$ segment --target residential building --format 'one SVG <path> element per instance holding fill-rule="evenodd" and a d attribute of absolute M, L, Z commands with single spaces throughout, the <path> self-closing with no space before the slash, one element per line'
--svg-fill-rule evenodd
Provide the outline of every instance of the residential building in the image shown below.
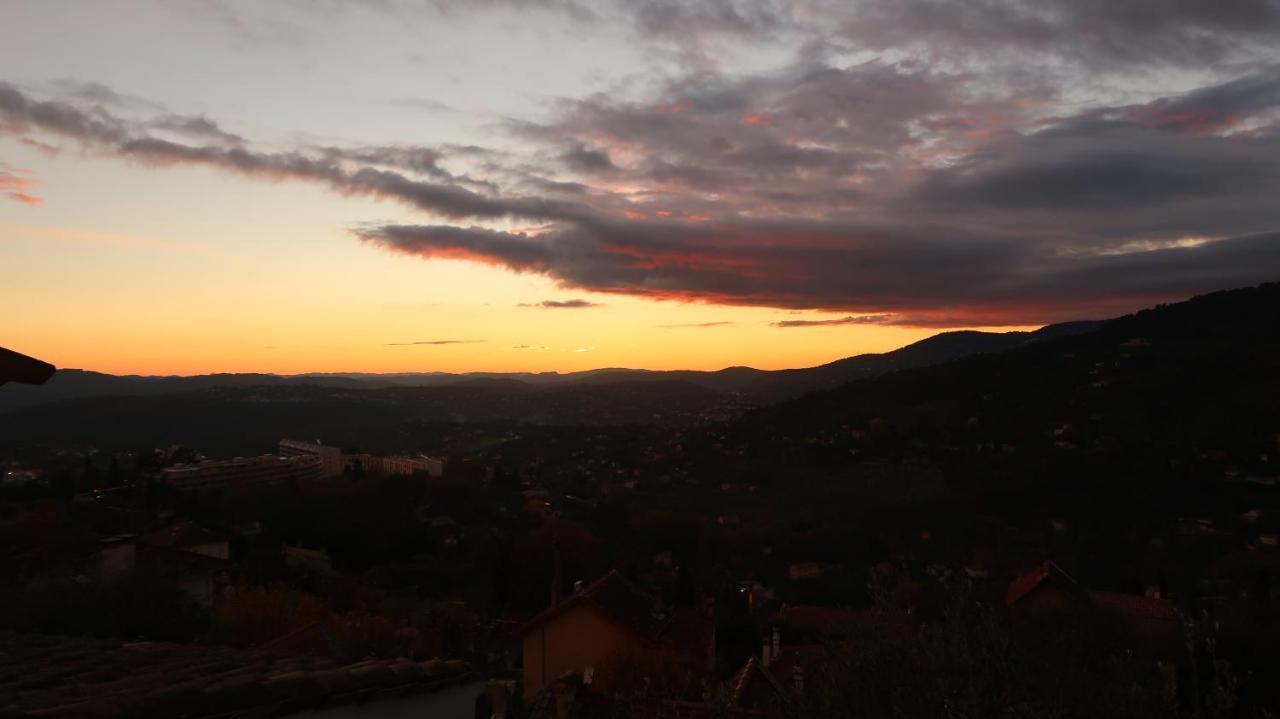
<path fill-rule="evenodd" d="M 158 573 L 171 579 L 199 605 L 209 607 L 216 603 L 225 593 L 230 585 L 229 541 L 226 536 L 210 531 L 188 521 L 181 521 L 137 539 L 133 560 L 148 571 Z M 111 559 L 104 549 L 102 559 L 104 563 Z M 117 546 L 112 554 L 118 554 L 123 548 Z"/>
<path fill-rule="evenodd" d="M 1025 615 L 1042 615 L 1094 611 L 1122 622 L 1126 628 L 1138 634 L 1158 638 L 1167 638 L 1176 634 L 1180 627 L 1176 606 L 1153 588 L 1143 595 L 1137 595 L 1086 589 L 1053 562 L 1045 561 L 1040 566 L 1011 582 L 1006 595 L 1006 605 L 1011 613 Z"/>
<path fill-rule="evenodd" d="M 293 481 L 305 482 L 319 479 L 322 475 L 322 459 L 317 456 L 279 457 L 272 454 L 255 457 L 216 461 L 207 460 L 193 464 L 179 464 L 161 470 L 157 476 L 159 482 L 180 490 L 196 490 L 287 483 Z"/>
<path fill-rule="evenodd" d="M 761 652 L 748 658 L 747 662 L 735 673 L 728 683 L 728 709 L 731 715 L 736 712 L 748 712 L 753 716 L 774 717 L 793 716 L 805 698 L 805 676 L 819 676 L 829 666 L 831 659 L 826 644 L 783 646 L 777 629 L 763 640 Z"/>
<path fill-rule="evenodd" d="M 542 690 L 567 673 L 579 674 L 588 684 L 606 687 L 613 678 L 607 674 L 610 666 L 629 657 L 675 654 L 700 665 L 714 662 L 714 618 L 709 616 L 663 610 L 658 600 L 642 591 L 614 570 L 590 584 L 579 587 L 569 596 L 530 620 L 523 629 L 524 698 L 529 702 Z"/>
<path fill-rule="evenodd" d="M 320 459 L 322 475 L 326 477 L 341 476 L 345 467 L 343 453 L 340 448 L 325 445 L 318 441 L 284 439 L 279 442 L 278 449 L 278 454 L 282 457 L 314 456 Z"/>
<path fill-rule="evenodd" d="M 424 473 L 433 478 L 438 478 L 442 476 L 445 463 L 441 459 L 424 456 L 411 457 L 407 456 L 368 456 L 365 464 L 366 472 L 385 476 L 402 475 L 408 475 Z"/>
<path fill-rule="evenodd" d="M 229 542 L 226 536 L 207 530 L 189 521 L 180 521 L 142 537 L 137 543 L 149 548 L 162 548 L 188 552 L 225 560 L 229 558 Z"/>

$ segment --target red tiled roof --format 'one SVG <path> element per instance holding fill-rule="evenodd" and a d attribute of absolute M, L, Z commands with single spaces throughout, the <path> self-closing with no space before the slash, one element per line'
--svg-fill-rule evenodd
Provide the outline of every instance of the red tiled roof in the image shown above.
<path fill-rule="evenodd" d="M 1095 607 L 1104 612 L 1128 618 L 1176 622 L 1177 616 L 1176 607 L 1173 602 L 1163 599 L 1158 599 L 1141 595 L 1134 595 L 1104 591 L 1091 590 L 1087 593 Z"/>
<path fill-rule="evenodd" d="M 1007 605 L 1012 605 L 1040 586 L 1049 584 L 1077 595 L 1083 599 L 1096 610 L 1148 628 L 1164 631 L 1177 622 L 1177 612 L 1175 604 L 1168 600 L 1144 596 L 1097 590 L 1087 590 L 1079 586 L 1076 581 L 1054 563 L 1046 561 L 1041 566 L 1011 583 L 1006 598 Z"/>
<path fill-rule="evenodd" d="M 655 599 L 638 588 L 616 571 L 610 572 L 566 598 L 558 604 L 543 611 L 528 622 L 521 633 L 526 634 L 574 607 L 583 606 L 593 607 L 613 621 L 645 641 L 658 641 L 666 632 L 672 621 L 671 612 L 660 613 L 656 612 L 657 603 Z"/>
<path fill-rule="evenodd" d="M 1006 605 L 1012 605 L 1035 589 L 1043 584 L 1050 584 L 1074 593 L 1083 595 L 1083 591 L 1074 579 L 1054 563 L 1050 561 L 1045 561 L 1035 569 L 1011 582 L 1006 597 Z"/>
<path fill-rule="evenodd" d="M 829 650 L 823 645 L 807 644 L 803 645 L 783 646 L 778 656 L 772 659 L 768 667 L 763 667 L 758 656 L 752 655 L 729 681 L 729 709 L 745 708 L 743 703 L 748 702 L 752 682 L 763 681 L 772 693 L 785 702 L 794 698 L 795 688 L 795 671 L 798 666 L 806 676 L 820 676 L 820 671 L 830 660 Z"/>
<path fill-rule="evenodd" d="M 376 659 L 346 664 L 328 657 L 286 655 L 260 650 L 238 650 L 225 647 L 94 639 L 0 632 L 0 715 L 44 717 L 181 717 L 241 716 L 255 710 L 276 714 L 359 699 L 381 692 L 409 693 L 451 686 L 469 677 L 468 667 L 460 661 L 415 662 L 405 659 Z"/>
<path fill-rule="evenodd" d="M 225 537 L 210 531 L 188 521 L 181 521 L 146 535 L 140 539 L 139 543 L 153 547 L 182 548 L 222 542 L 226 541 Z"/>
<path fill-rule="evenodd" d="M 746 698 L 748 690 L 752 682 L 758 678 L 764 679 L 780 696 L 785 693 L 770 674 L 761 669 L 759 659 L 753 654 L 734 675 L 729 682 L 729 697 L 728 706 L 733 709 L 740 708 Z"/>

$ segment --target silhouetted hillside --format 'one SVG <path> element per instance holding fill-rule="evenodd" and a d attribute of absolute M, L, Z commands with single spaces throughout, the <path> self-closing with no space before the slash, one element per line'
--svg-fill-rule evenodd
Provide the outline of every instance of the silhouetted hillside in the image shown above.
<path fill-rule="evenodd" d="M 334 388 L 373 388 L 390 386 L 394 383 L 372 379 L 366 380 L 337 376 L 285 376 L 256 373 L 226 373 L 192 376 L 119 376 L 77 369 L 60 369 L 42 386 L 7 385 L 0 395 L 0 413 L 24 407 L 79 398 L 125 396 L 137 397 L 176 394 L 221 387 L 284 386 L 311 385 Z"/>
<path fill-rule="evenodd" d="M 19 448 L 41 445 L 67 446 L 76 444 L 123 448 L 186 444 L 228 455 L 268 451 L 284 436 L 339 437 L 352 444 L 385 445 L 389 437 L 406 438 L 406 428 L 423 423 L 480 423 L 497 422 L 553 425 L 686 424 L 724 418 L 739 410 L 718 393 L 684 382 L 615 383 L 554 386 L 535 386 L 513 380 L 488 379 L 441 387 L 345 388 L 294 383 L 239 386 L 217 386 L 194 391 L 137 396 L 82 398 L 24 408 L 0 416 L 0 446 Z"/>
<path fill-rule="evenodd" d="M 577 384 L 615 384 L 621 382 L 687 382 L 715 392 L 736 395 L 749 404 L 763 404 L 792 398 L 814 390 L 836 387 L 845 382 L 904 368 L 925 366 L 977 353 L 998 351 L 1027 344 L 1041 338 L 1082 332 L 1099 325 L 1091 321 L 1047 326 L 1035 332 L 984 333 L 968 331 L 943 333 L 887 353 L 859 355 L 812 368 L 769 371 L 745 367 L 732 367 L 716 371 L 657 371 L 609 368 L 567 373 L 428 373 L 368 374 L 319 373 L 289 376 L 255 373 L 227 373 L 193 376 L 118 376 L 77 369 L 63 369 L 41 387 L 9 386 L 0 395 L 0 414 L 16 409 L 76 398 L 161 396 L 217 388 L 273 387 L 309 385 L 326 388 L 365 389 L 396 387 L 501 386 L 485 383 L 514 383 L 535 386 L 555 386 Z"/>
<path fill-rule="evenodd" d="M 1025 482 L 1079 471 L 1081 477 L 1230 479 L 1272 481 L 1280 472 L 1280 284 L 1270 284 L 1256 288 L 1216 293 L 1122 317 L 1086 334 L 1054 338 L 1009 351 L 973 356 L 935 366 L 887 374 L 749 413 L 722 444 L 726 455 L 741 456 L 740 466 L 802 466 L 826 475 L 868 461 L 930 463 L 960 475 L 969 471 L 1025 473 Z"/>

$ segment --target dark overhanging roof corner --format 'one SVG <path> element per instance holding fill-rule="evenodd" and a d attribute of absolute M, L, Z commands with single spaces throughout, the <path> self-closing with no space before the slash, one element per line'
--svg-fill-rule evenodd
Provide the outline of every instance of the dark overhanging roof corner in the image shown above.
<path fill-rule="evenodd" d="M 26 384 L 44 384 L 56 371 L 56 367 L 49 363 L 0 347 L 0 386 L 10 382 L 16 382 Z"/>

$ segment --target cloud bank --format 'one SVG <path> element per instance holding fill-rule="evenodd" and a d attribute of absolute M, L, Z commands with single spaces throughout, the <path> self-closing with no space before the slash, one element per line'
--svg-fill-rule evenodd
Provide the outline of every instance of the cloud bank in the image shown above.
<path fill-rule="evenodd" d="M 568 300 L 547 300 L 537 303 L 525 304 L 519 305 L 522 307 L 530 307 L 546 309 L 581 309 L 597 307 L 601 305 L 586 300 L 578 299 L 570 299 Z"/>
<path fill-rule="evenodd" d="M 481 343 L 485 342 L 486 340 L 473 339 L 469 340 L 446 339 L 444 340 L 438 340 L 418 341 L 394 343 L 388 343 L 384 346 L 432 346 Z"/>
<path fill-rule="evenodd" d="M 568 0 L 492 0 L 479 4 L 437 0 L 430 11 L 442 15 L 511 11 L 559 14 L 576 23 L 618 23 L 639 40 L 696 63 L 631 89 L 556 100 L 539 120 L 506 121 L 504 149 L 440 146 L 268 146 L 226 129 L 209 117 L 177 115 L 102 86 L 81 83 L 52 98 L 0 83 L 0 133 L 55 153 L 63 145 L 149 167 L 200 165 L 258 181 L 312 183 L 339 194 L 392 200 L 423 214 L 420 223 L 364 223 L 351 233 L 371 248 L 426 260 L 459 259 L 550 278 L 564 289 L 669 300 L 838 312 L 843 319 L 778 321 L 785 328 L 880 323 L 922 326 L 1025 325 L 1122 313 L 1151 303 L 1280 278 L 1280 64 L 1280 2 L 1267 0 L 1230 3 L 1078 0 L 943 2 L 937 0 L 630 2 L 579 3 Z M 720 43 L 750 40 L 796 50 L 776 68 L 726 69 L 716 52 Z M 32 201 L 31 178 L 4 168 L 0 188 L 10 200 Z M 1176 87 L 1151 95 L 1148 79 L 1174 76 Z M 582 308 L 593 303 L 573 300 L 537 304 L 543 308 Z M 389 0 L 382 10 L 417 11 Z"/>

